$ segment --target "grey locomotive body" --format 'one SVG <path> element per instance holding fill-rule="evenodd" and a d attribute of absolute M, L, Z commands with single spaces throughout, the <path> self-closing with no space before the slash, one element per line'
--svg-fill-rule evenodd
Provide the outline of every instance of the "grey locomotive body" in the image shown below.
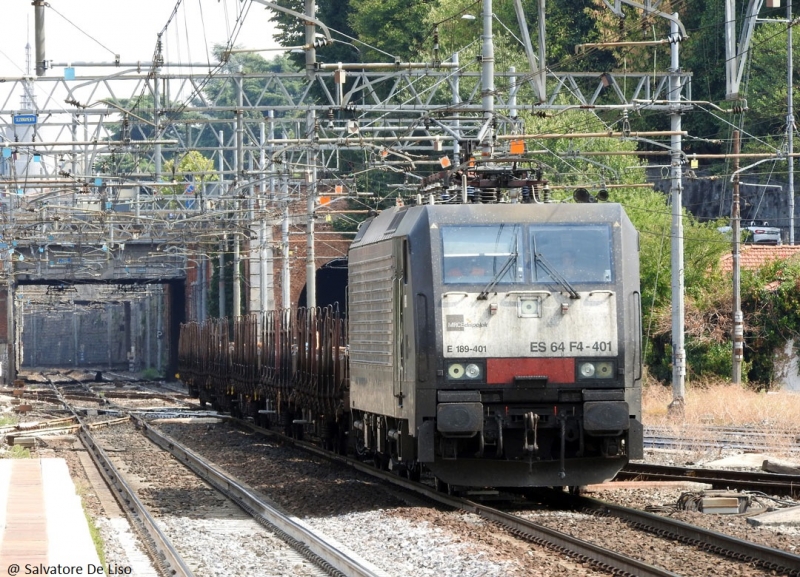
<path fill-rule="evenodd" d="M 581 485 L 612 478 L 628 459 L 641 457 L 642 433 L 640 414 L 641 339 L 637 233 L 618 204 L 497 204 L 493 205 L 431 205 L 388 210 L 364 226 L 349 250 L 349 301 L 350 409 L 361 449 L 384 454 L 393 467 L 425 465 L 443 483 L 467 486 Z"/>
<path fill-rule="evenodd" d="M 236 320 L 232 344 L 217 321 L 184 326 L 181 343 L 181 376 L 200 398 L 264 422 L 280 423 L 288 431 L 321 439 L 330 447 L 350 445 L 356 453 L 414 478 L 427 468 L 442 487 L 499 487 L 576 486 L 608 480 L 631 458 L 641 458 L 641 340 L 638 235 L 619 204 L 547 204 L 431 205 L 392 208 L 363 224 L 349 250 L 347 322 L 332 310 L 276 311 L 266 316 L 261 327 L 252 316 Z"/>

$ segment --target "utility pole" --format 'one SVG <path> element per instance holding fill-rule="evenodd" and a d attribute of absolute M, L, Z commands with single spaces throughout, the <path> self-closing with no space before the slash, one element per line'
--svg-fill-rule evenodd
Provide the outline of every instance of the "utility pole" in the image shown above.
<path fill-rule="evenodd" d="M 36 75 L 41 76 L 45 74 L 47 66 L 45 52 L 45 8 L 47 5 L 44 0 L 34 0 L 33 2 L 35 13 L 35 40 L 36 62 Z"/>
<path fill-rule="evenodd" d="M 161 135 L 160 130 L 160 102 L 159 71 L 162 58 L 162 52 L 161 37 L 159 33 L 157 42 L 156 53 L 153 65 L 153 96 L 154 104 L 153 119 L 155 126 L 155 138 L 159 139 Z M 154 154 L 155 182 L 160 182 L 162 171 L 162 151 L 161 144 L 154 144 Z M 84 169 L 89 170 L 88 162 Z"/>
<path fill-rule="evenodd" d="M 793 111 L 793 48 L 792 15 L 792 0 L 787 0 L 787 32 L 788 36 L 787 65 L 787 133 L 788 155 L 787 159 L 788 165 L 788 201 L 789 223 L 789 245 L 795 245 L 795 220 L 794 215 L 795 209 L 794 186 L 794 176 L 793 137 L 795 121 Z"/>
<path fill-rule="evenodd" d="M 459 116 L 456 111 L 454 118 L 453 130 L 457 136 L 453 141 L 452 151 L 453 155 L 453 160 L 456 165 L 461 162 L 460 156 L 461 150 L 459 139 L 461 137 Z M 460 75 L 454 74 L 450 80 L 452 95 L 452 103 L 455 109 L 461 103 L 460 94 Z M 451 55 L 451 61 L 457 70 L 459 63 L 459 54 L 456 52 Z"/>
<path fill-rule="evenodd" d="M 733 134 L 734 165 L 733 182 L 733 199 L 731 221 L 731 227 L 733 236 L 732 241 L 733 298 L 733 311 L 734 315 L 733 330 L 733 349 L 732 382 L 740 385 L 743 356 L 743 317 L 741 309 L 740 284 L 740 187 L 739 168 L 740 134 L 737 129 Z"/>
<path fill-rule="evenodd" d="M 306 306 L 310 309 L 316 307 L 316 279 L 315 246 L 314 233 L 315 205 L 317 193 L 317 175 L 316 171 L 317 151 L 313 143 L 308 150 L 308 160 L 309 164 L 308 173 L 307 224 L 306 294 Z M 306 75 L 312 78 L 315 73 L 316 61 L 316 55 L 314 46 L 316 29 L 313 20 L 316 15 L 316 7 L 315 0 L 305 0 L 305 13 L 308 18 L 305 25 L 306 59 Z M 316 129 L 316 113 L 313 109 L 307 113 L 307 130 L 309 139 L 315 140 L 317 136 Z"/>
<path fill-rule="evenodd" d="M 266 226 L 266 205 L 275 203 L 276 189 L 276 181 L 274 175 L 274 144 L 269 144 L 269 165 L 263 146 L 262 150 L 262 170 L 266 171 L 268 166 L 270 175 L 269 181 L 268 196 L 262 193 L 262 197 L 264 204 L 262 208 L 262 225 L 264 229 L 264 244 L 261 250 L 265 260 L 265 299 L 262 307 L 266 311 L 275 310 L 274 275 L 274 263 L 275 259 L 273 237 L 273 225 Z M 275 134 L 274 111 L 269 111 L 269 136 L 270 140 L 274 139 Z"/>
<path fill-rule="evenodd" d="M 282 308 L 288 308 L 292 306 L 291 299 L 291 276 L 290 251 L 289 224 L 290 220 L 288 175 L 284 172 L 281 177 L 282 220 L 281 225 L 282 268 L 281 287 L 281 304 Z"/>
<path fill-rule="evenodd" d="M 243 100 L 242 69 L 240 66 L 237 84 L 237 104 L 236 119 L 237 123 L 236 134 L 236 177 L 234 181 L 234 191 L 243 190 L 244 174 L 244 152 L 243 148 L 244 138 L 243 113 Z M 241 204 L 237 199 L 234 204 L 234 209 L 233 260 L 232 288 L 233 306 L 232 316 L 235 318 L 241 315 L 241 298 L 240 255 L 240 237 L 239 233 Z"/>
<path fill-rule="evenodd" d="M 226 316 L 226 307 L 225 303 L 226 299 L 225 282 L 225 252 L 227 249 L 227 236 L 225 233 L 220 241 L 219 249 L 219 262 L 218 266 L 219 270 L 218 283 L 218 315 L 220 319 Z"/>
<path fill-rule="evenodd" d="M 483 27 L 481 60 L 482 64 L 481 77 L 483 115 L 485 123 L 478 140 L 487 143 L 482 146 L 484 155 L 490 156 L 493 141 L 490 135 L 492 129 L 491 125 L 494 121 L 494 94 L 495 90 L 494 73 L 493 20 L 494 15 L 492 0 L 483 0 Z"/>
<path fill-rule="evenodd" d="M 16 333 L 14 316 L 15 312 L 14 305 L 14 300 L 15 296 L 13 276 L 13 262 L 10 258 L 7 264 L 8 278 L 6 301 L 7 306 L 6 310 L 7 320 L 7 353 L 8 365 L 6 383 L 11 386 L 16 376 L 16 350 L 17 344 L 15 338 Z"/>
<path fill-rule="evenodd" d="M 223 234 L 219 244 L 219 248 L 218 267 L 219 271 L 218 278 L 218 317 L 222 318 L 226 316 L 226 307 L 225 303 L 226 299 L 225 288 L 225 253 L 227 249 L 227 235 Z M 224 135 L 222 130 L 219 130 L 218 137 L 220 146 L 218 160 L 218 166 L 219 188 L 218 197 L 222 198 L 224 190 Z"/>
<path fill-rule="evenodd" d="M 233 235 L 233 251 L 232 264 L 233 268 L 232 279 L 233 288 L 232 297 L 232 317 L 235 318 L 241 315 L 241 293 L 240 254 L 240 243 L 238 231 L 235 231 Z M 241 205 L 237 199 L 235 206 L 237 213 Z"/>
<path fill-rule="evenodd" d="M 310 309 L 316 307 L 316 286 L 315 241 L 314 237 L 315 229 L 315 206 L 317 194 L 317 174 L 316 170 L 317 158 L 317 151 L 313 144 L 308 150 L 309 167 L 307 173 L 308 179 L 307 202 L 307 237 L 306 282 L 306 306 Z M 307 119 L 307 124 L 312 140 L 316 133 L 315 123 L 316 119 L 314 111 L 309 111 Z"/>
<path fill-rule="evenodd" d="M 684 300 L 684 238 L 682 216 L 682 139 L 680 133 L 682 129 L 681 108 L 681 85 L 679 57 L 680 33 L 677 12 L 670 21 L 671 53 L 669 92 L 671 131 L 671 189 L 672 215 L 671 252 L 672 324 L 673 400 L 669 408 L 682 414 L 685 396 L 685 373 L 686 375 Z"/>
<path fill-rule="evenodd" d="M 316 29 L 314 22 L 316 15 L 316 5 L 315 0 L 304 0 L 304 13 L 308 18 L 305 22 L 305 29 L 304 27 L 305 39 L 306 74 L 310 79 L 315 75 L 316 61 L 315 41 Z"/>

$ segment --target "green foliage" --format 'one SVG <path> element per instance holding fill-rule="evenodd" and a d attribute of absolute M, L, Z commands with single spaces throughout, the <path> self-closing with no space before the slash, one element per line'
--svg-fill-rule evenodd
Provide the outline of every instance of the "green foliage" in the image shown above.
<path fill-rule="evenodd" d="M 23 459 L 27 459 L 31 458 L 31 453 L 29 449 L 18 445 L 13 445 L 4 453 L 0 457 L 0 458 Z"/>
<path fill-rule="evenodd" d="M 693 375 L 698 377 L 714 375 L 726 378 L 730 378 L 732 374 L 732 351 L 730 343 L 704 342 L 697 340 L 690 340 L 686 345 L 687 362 Z"/>
<path fill-rule="evenodd" d="M 786 24 L 777 23 L 763 23 L 756 27 L 752 43 L 753 47 L 750 68 L 750 78 L 747 91 L 749 109 L 746 116 L 746 126 L 749 132 L 761 135 L 766 133 L 779 134 L 785 132 L 787 107 L 787 39 Z M 744 150 L 765 150 L 768 148 L 758 142 L 745 141 Z M 800 62 L 800 44 L 794 41 L 793 58 L 795 62 Z M 768 149 L 773 150 L 781 145 L 779 141 L 763 143 L 774 145 Z M 800 92 L 794 88 L 794 99 L 800 97 Z"/>
<path fill-rule="evenodd" d="M 89 530 L 91 538 L 98 556 L 101 566 L 106 567 L 106 557 L 104 547 L 104 542 L 99 530 L 94 521 L 83 504 L 84 514 Z"/>
<path fill-rule="evenodd" d="M 349 62 L 354 60 L 367 61 L 362 59 L 363 45 L 359 44 L 353 45 L 350 37 L 356 37 L 356 33 L 350 26 L 348 19 L 353 10 L 351 6 L 354 0 L 316 0 L 317 18 L 323 22 L 331 29 L 334 43 L 317 49 L 317 60 L 321 62 Z M 302 21 L 291 15 L 275 10 L 271 19 L 276 25 L 276 33 L 274 38 L 281 46 L 300 46 L 305 44 L 304 27 Z M 277 4 L 300 13 L 304 13 L 304 0 L 276 0 Z M 292 53 L 287 56 L 296 69 L 305 69 L 305 54 L 298 54 Z"/>
<path fill-rule="evenodd" d="M 2 415 L 0 418 L 0 427 L 4 427 L 10 425 L 16 425 L 18 422 L 18 417 L 10 415 Z"/>
<path fill-rule="evenodd" d="M 140 379 L 151 381 L 160 379 L 162 376 L 161 372 L 157 369 L 153 367 L 149 367 L 142 371 L 140 375 Z"/>
<path fill-rule="evenodd" d="M 796 347 L 800 345 L 800 280 L 800 264 L 796 261 L 776 261 L 765 265 L 756 271 L 743 271 L 742 275 L 741 290 L 745 329 L 745 357 L 751 360 L 752 365 L 749 376 L 751 380 L 769 385 L 775 375 L 774 360 L 775 351 L 784 346 L 787 341 L 794 340 Z"/>
<path fill-rule="evenodd" d="M 300 77 L 296 80 L 284 79 L 283 85 L 286 89 L 286 95 L 280 88 L 280 84 L 272 83 L 265 87 L 263 79 L 247 77 L 256 74 L 297 72 L 298 68 L 287 55 L 279 54 L 268 60 L 257 54 L 251 53 L 236 53 L 225 57 L 224 71 L 229 74 L 237 74 L 241 68 L 243 100 L 245 104 L 244 115 L 251 118 L 264 118 L 265 113 L 249 110 L 247 104 L 260 101 L 261 106 L 284 106 L 294 104 L 304 87 L 304 80 Z M 237 106 L 237 100 L 235 84 L 212 77 L 203 91 L 211 97 L 221 106 Z M 217 45 L 214 49 L 215 54 L 221 61 L 224 56 L 222 46 Z M 234 118 L 234 112 L 227 112 L 228 117 Z"/>
<path fill-rule="evenodd" d="M 350 25 L 362 41 L 379 50 L 367 49 L 368 59 L 385 62 L 393 56 L 402 60 L 412 60 L 432 31 L 423 24 L 433 2 L 422 0 L 351 0 L 351 13 L 349 19 Z"/>
<path fill-rule="evenodd" d="M 214 171 L 214 164 L 213 160 L 204 156 L 199 151 L 190 150 L 179 158 L 177 165 L 175 159 L 170 159 L 163 164 L 163 177 L 176 184 L 160 188 L 163 194 L 179 195 L 184 193 L 188 183 L 193 183 L 197 192 L 201 191 L 203 183 L 218 180 L 218 176 Z"/>

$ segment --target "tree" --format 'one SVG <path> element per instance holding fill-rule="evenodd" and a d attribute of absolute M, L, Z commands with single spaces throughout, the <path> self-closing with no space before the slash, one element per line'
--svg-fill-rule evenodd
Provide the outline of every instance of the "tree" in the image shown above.
<path fill-rule="evenodd" d="M 745 116 L 745 126 L 748 133 L 756 135 L 777 135 L 779 141 L 785 136 L 788 94 L 787 79 L 787 35 L 785 23 L 763 23 L 756 28 L 752 44 L 752 57 L 747 81 L 744 85 L 746 91 L 749 110 Z M 794 41 L 793 58 L 796 75 L 800 60 L 800 43 Z M 765 150 L 765 147 L 748 139 L 744 147 L 748 150 Z M 795 103 L 800 92 L 794 87 Z M 780 142 L 774 143 L 780 147 Z"/>
<path fill-rule="evenodd" d="M 426 17 L 436 2 L 421 0 L 351 0 L 352 11 L 349 22 L 359 39 L 377 50 L 371 48 L 367 51 L 369 59 L 381 62 L 391 61 L 392 57 L 405 61 L 418 60 L 417 56 L 431 31 L 425 24 Z"/>
<path fill-rule="evenodd" d="M 176 166 L 175 158 L 165 162 L 163 168 L 163 175 L 166 180 L 175 184 L 171 186 L 162 187 L 162 192 L 166 194 L 177 195 L 193 193 L 196 197 L 202 190 L 204 183 L 218 180 L 213 161 L 194 149 L 180 156 Z"/>
<path fill-rule="evenodd" d="M 349 62 L 362 59 L 361 49 L 351 44 L 351 38 L 356 36 L 356 32 L 351 28 L 348 20 L 352 10 L 350 4 L 356 0 L 317 0 L 317 10 L 316 17 L 330 29 L 335 42 L 317 49 L 317 60 L 323 62 Z M 277 31 L 273 38 L 283 46 L 301 46 L 305 44 L 305 31 L 303 22 L 291 15 L 280 11 L 274 11 L 271 21 L 275 23 Z M 304 13 L 304 0 L 276 0 L 277 4 L 300 13 Z M 292 53 L 288 57 L 297 69 L 305 69 L 305 54 Z"/>

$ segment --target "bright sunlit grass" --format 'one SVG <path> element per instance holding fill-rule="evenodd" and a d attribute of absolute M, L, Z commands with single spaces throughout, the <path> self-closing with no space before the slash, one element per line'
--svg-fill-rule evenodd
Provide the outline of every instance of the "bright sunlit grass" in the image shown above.
<path fill-rule="evenodd" d="M 643 388 L 643 420 L 646 425 L 675 425 L 678 421 L 688 425 L 752 427 L 766 432 L 770 430 L 779 431 L 800 430 L 800 393 L 783 391 L 771 392 L 755 392 L 744 387 L 727 383 L 720 383 L 694 387 L 687 385 L 683 420 L 669 414 L 667 408 L 672 400 L 672 390 L 670 386 L 648 385 Z"/>
<path fill-rule="evenodd" d="M 751 445 L 756 452 L 763 452 L 775 456 L 797 458 L 792 450 L 797 447 L 797 440 L 800 429 L 800 393 L 783 391 L 771 392 L 757 392 L 742 386 L 725 383 L 705 383 L 697 386 L 687 386 L 683 416 L 668 409 L 672 399 L 672 387 L 655 384 L 646 385 L 643 389 L 642 409 L 644 426 L 664 427 L 666 436 L 680 440 L 675 447 L 694 454 L 693 460 L 700 461 L 707 459 L 711 453 L 718 453 L 716 457 L 722 456 L 722 446 L 717 446 L 721 433 L 717 427 L 747 428 L 759 436 L 742 438 L 743 442 Z"/>

